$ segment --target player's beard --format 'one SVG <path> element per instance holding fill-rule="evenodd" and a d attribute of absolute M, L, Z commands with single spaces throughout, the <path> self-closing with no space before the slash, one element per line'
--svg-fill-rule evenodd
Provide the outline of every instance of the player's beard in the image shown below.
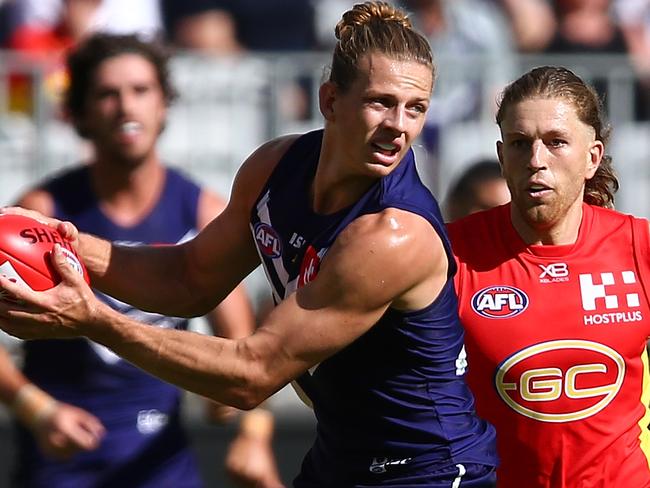
<path fill-rule="evenodd" d="M 116 144 L 112 143 L 104 145 L 95 145 L 96 159 L 108 162 L 112 165 L 126 169 L 138 167 L 154 154 L 155 150 L 155 140 L 153 144 L 142 145 L 141 147 L 120 146 Z"/>
<path fill-rule="evenodd" d="M 576 194 L 573 192 L 570 194 L 562 194 L 556 193 L 544 202 L 540 202 L 532 205 L 530 203 L 526 206 L 517 206 L 521 217 L 528 225 L 534 229 L 541 230 L 547 229 L 560 222 L 565 218 L 574 204 L 581 204 L 583 196 L 582 192 Z"/>

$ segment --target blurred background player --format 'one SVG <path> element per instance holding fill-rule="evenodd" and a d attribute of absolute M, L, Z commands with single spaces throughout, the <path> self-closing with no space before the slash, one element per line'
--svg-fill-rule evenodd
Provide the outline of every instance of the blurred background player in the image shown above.
<path fill-rule="evenodd" d="M 497 160 L 485 159 L 473 163 L 461 173 L 449 190 L 445 201 L 444 210 L 446 221 L 453 221 L 475 212 L 504 204 L 510 200 L 510 195 L 506 182 L 501 173 L 501 168 Z"/>
<path fill-rule="evenodd" d="M 84 339 L 68 341 L 25 341 L 23 373 L 15 368 L 4 350 L 0 357 L 0 398 L 11 407 L 21 424 L 18 430 L 18 454 L 13 486 L 171 486 L 188 487 L 201 486 L 197 466 L 181 426 L 180 405 L 181 391 L 141 371 L 104 347 Z M 155 145 L 164 126 L 167 108 L 176 95 L 169 79 L 165 54 L 156 46 L 131 36 L 101 34 L 92 36 L 80 44 L 68 58 L 70 85 L 64 105 L 78 133 L 91 142 L 93 153 L 91 161 L 51 177 L 21 197 L 19 203 L 48 215 L 73 221 L 79 228 L 92 231 L 122 245 L 151 244 L 174 244 L 191 238 L 225 207 L 222 199 L 187 179 L 183 174 L 162 164 Z M 253 332 L 254 319 L 244 289 L 240 287 L 208 316 L 216 334 L 240 338 Z M 104 295 L 98 295 L 112 307 L 159 327 L 187 329 L 187 320 L 146 313 Z M 223 420 L 232 408 L 209 403 L 211 416 Z"/>

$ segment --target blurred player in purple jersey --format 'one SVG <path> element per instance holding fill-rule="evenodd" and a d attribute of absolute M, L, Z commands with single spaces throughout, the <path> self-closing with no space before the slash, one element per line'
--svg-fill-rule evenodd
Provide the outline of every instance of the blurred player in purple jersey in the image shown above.
<path fill-rule="evenodd" d="M 28 341 L 24 343 L 24 366 L 19 372 L 4 350 L 0 353 L 0 398 L 11 407 L 20 422 L 17 431 L 17 463 L 12 486 L 48 487 L 71 486 L 197 487 L 202 485 L 197 465 L 180 422 L 181 390 L 146 373 L 99 344 L 82 338 L 68 341 Z M 77 227 L 125 246 L 148 244 L 177 244 L 190 239 L 226 206 L 222 199 L 161 162 L 155 145 L 165 123 L 167 107 L 175 95 L 169 79 L 166 56 L 158 47 L 131 36 L 94 35 L 77 47 L 68 58 L 70 85 L 64 105 L 78 133 L 90 141 L 94 152 L 91 160 L 46 179 L 21 197 L 18 204 L 57 218 L 74 222 Z M 238 288 L 208 315 L 215 333 L 235 339 L 252 333 L 254 323 L 251 308 L 243 288 Z M 97 298 L 117 311 L 154 326 L 167 329 L 187 329 L 188 320 L 145 312 L 97 291 Z M 210 403 L 208 407 L 216 415 L 223 415 L 225 407 Z"/>

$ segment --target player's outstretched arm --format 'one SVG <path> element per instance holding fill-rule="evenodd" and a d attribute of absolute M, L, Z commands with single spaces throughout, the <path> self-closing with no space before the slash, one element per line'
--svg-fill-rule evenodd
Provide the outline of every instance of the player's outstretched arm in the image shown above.
<path fill-rule="evenodd" d="M 54 226 L 65 236 L 73 241 L 90 274 L 93 286 L 101 291 L 143 310 L 156 312 L 172 316 L 204 316 L 226 297 L 259 263 L 259 258 L 255 249 L 248 222 L 252 206 L 273 168 L 295 137 L 287 136 L 265 144 L 251 155 L 242 166 L 235 180 L 231 197 L 224 211 L 217 217 L 191 241 L 175 246 L 117 246 L 91 235 L 79 234 L 70 222 L 63 223 L 41 216 L 39 220 L 45 221 Z M 25 210 L 4 209 L 13 212 Z"/>
<path fill-rule="evenodd" d="M 341 233 L 325 258 L 317 278 L 287 298 L 273 310 L 255 334 L 237 341 L 187 332 L 150 327 L 127 318 L 100 302 L 89 292 L 82 278 L 70 268 L 59 248 L 54 254 L 54 262 L 64 281 L 55 288 L 44 292 L 34 292 L 0 277 L 0 287 L 24 301 L 24 306 L 0 302 L 0 326 L 8 332 L 23 338 L 68 337 L 83 335 L 108 347 L 132 363 L 171 383 L 215 400 L 245 409 L 254 407 L 288 382 L 349 344 L 372 327 L 390 306 L 403 310 L 417 310 L 429 305 L 437 296 L 446 280 L 447 260 L 439 238 L 431 226 L 423 218 L 404 211 L 389 209 L 383 212 L 358 218 Z"/>

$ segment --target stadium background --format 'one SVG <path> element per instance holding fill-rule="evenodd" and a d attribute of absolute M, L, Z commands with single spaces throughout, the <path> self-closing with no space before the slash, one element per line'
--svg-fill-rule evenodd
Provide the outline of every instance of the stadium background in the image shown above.
<path fill-rule="evenodd" d="M 170 111 L 167 127 L 161 138 L 160 148 L 165 161 L 188 172 L 205 185 L 227 195 L 234 175 L 244 158 L 263 141 L 279 135 L 321 127 L 316 95 L 330 58 L 325 51 L 283 52 L 250 51 L 242 55 L 219 58 L 185 52 L 176 54 L 172 61 L 172 75 L 180 95 Z M 495 100 L 502 85 L 533 66 L 550 64 L 568 66 L 581 76 L 596 83 L 604 95 L 607 112 L 614 129 L 609 147 L 621 184 L 615 205 L 619 210 L 650 218 L 650 122 L 640 120 L 635 112 L 638 74 L 627 55 L 603 54 L 515 54 L 505 57 L 492 55 L 438 56 L 436 60 L 439 76 L 429 121 L 415 148 L 422 177 L 441 202 L 452 180 L 467 166 L 478 159 L 494 156 L 498 133 L 494 120 Z M 8 204 L 31 184 L 51 172 L 82 160 L 89 150 L 59 114 L 52 84 L 58 75 L 9 51 L 0 52 L 0 204 Z M 314 418 L 288 387 L 270 399 L 270 407 L 278 416 L 275 444 L 282 478 L 288 483 L 296 473 L 313 436 Z M 186 419 L 200 457 L 208 486 L 229 486 L 223 474 L 223 460 L 228 442 L 234 433 L 234 427 L 207 426 L 201 419 L 199 402 L 190 395 L 186 407 Z M 9 486 L 6 478 L 12 454 L 12 446 L 6 414 L 0 418 L 0 487 Z M 262 274 L 256 271 L 245 283 L 256 304 L 262 303 L 268 295 Z M 17 94 L 10 80 L 18 74 L 29 81 L 31 90 Z M 4 336 L 2 340 L 12 348 L 17 342 Z M 195 330 L 203 331 L 203 323 L 195 321 Z M 23 110 L 13 110 L 18 103 Z"/>

